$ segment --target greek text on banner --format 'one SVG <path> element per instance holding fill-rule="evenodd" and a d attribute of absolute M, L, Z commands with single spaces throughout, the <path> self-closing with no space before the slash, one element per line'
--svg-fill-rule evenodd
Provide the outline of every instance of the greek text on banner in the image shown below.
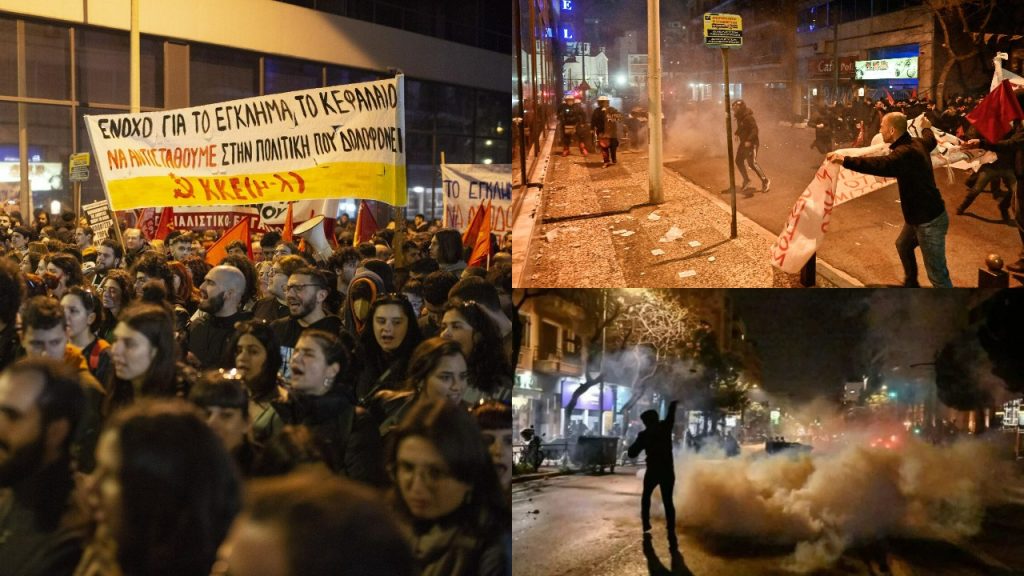
<path fill-rule="evenodd" d="M 403 76 L 391 79 L 276 94 L 190 108 L 147 113 L 85 116 L 96 162 L 113 207 L 118 210 L 146 207 L 235 205 L 331 198 L 371 199 L 402 207 L 407 203 Z"/>
<path fill-rule="evenodd" d="M 442 164 L 442 176 L 444 195 L 445 226 L 463 231 L 472 219 L 475 213 L 490 201 L 492 206 L 491 215 L 491 231 L 496 234 L 501 234 L 511 229 L 510 212 L 512 200 L 512 176 L 510 164 Z"/>

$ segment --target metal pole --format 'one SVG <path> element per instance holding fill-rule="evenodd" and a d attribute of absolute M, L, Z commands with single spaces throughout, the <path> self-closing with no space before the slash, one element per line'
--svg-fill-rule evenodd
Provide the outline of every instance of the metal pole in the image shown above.
<path fill-rule="evenodd" d="M 734 166 L 734 155 L 732 137 L 731 108 L 731 93 L 729 81 L 729 68 L 728 57 L 729 49 L 722 47 L 725 89 L 725 94 L 724 99 L 726 119 L 728 158 L 728 168 L 731 204 L 731 227 L 730 238 L 733 239 L 737 238 L 737 215 L 736 194 Z"/>
<path fill-rule="evenodd" d="M 662 184 L 662 135 L 661 76 L 660 41 L 660 0 L 648 0 L 648 80 L 649 116 L 649 202 L 653 204 L 663 203 L 664 199 Z"/>
<path fill-rule="evenodd" d="M 139 0 L 131 0 L 130 49 L 130 112 L 136 114 L 140 112 L 141 95 L 140 88 L 140 43 L 139 20 Z"/>
<path fill-rule="evenodd" d="M 838 88 L 839 78 L 838 42 L 838 38 L 840 13 L 837 7 L 837 11 L 835 17 L 835 22 L 833 25 L 833 61 L 834 83 L 834 99 L 838 104 L 839 98 Z M 838 6 L 838 3 L 832 6 Z"/>
<path fill-rule="evenodd" d="M 518 128 L 520 144 L 520 159 L 521 181 L 524 188 L 528 184 L 526 151 L 525 100 L 522 77 L 523 72 L 522 61 L 521 13 L 520 0 L 513 0 L 514 12 L 514 22 L 516 45 L 516 69 L 517 87 L 519 98 L 519 108 L 518 112 L 519 124 Z"/>

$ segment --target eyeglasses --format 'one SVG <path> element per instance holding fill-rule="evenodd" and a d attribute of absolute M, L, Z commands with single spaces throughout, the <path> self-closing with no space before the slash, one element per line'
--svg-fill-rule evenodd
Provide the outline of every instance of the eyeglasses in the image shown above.
<path fill-rule="evenodd" d="M 307 287 L 313 286 L 319 289 L 327 289 L 319 284 L 313 283 L 308 284 L 303 284 L 285 285 L 285 293 L 297 292 Z"/>

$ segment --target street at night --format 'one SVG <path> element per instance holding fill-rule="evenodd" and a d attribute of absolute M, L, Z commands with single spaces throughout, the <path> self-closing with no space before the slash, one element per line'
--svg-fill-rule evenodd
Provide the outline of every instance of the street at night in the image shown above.
<path fill-rule="evenodd" d="M 523 49 L 518 60 L 517 109 L 522 144 L 514 152 L 513 175 L 521 191 L 513 225 L 514 282 L 517 287 L 625 286 L 698 288 L 835 286 L 1018 287 L 1024 280 L 1024 194 L 1017 194 L 1023 172 L 1024 35 L 1017 34 L 1024 19 L 1024 4 L 986 0 L 691 0 L 638 7 L 611 0 L 565 0 L 533 7 L 522 16 Z"/>
<path fill-rule="evenodd" d="M 806 292 L 771 290 L 534 289 L 517 291 L 513 298 L 529 328 L 519 360 L 513 419 L 517 458 L 512 510 L 515 573 L 519 575 L 748 574 L 1014 574 L 1024 571 L 1024 550 L 1016 544 L 1024 534 L 1024 475 L 1018 413 L 1024 388 L 1024 367 L 1010 339 L 1024 320 L 1024 298 L 1016 291 L 900 291 L 877 289 Z M 640 513 L 646 475 L 672 480 L 652 490 L 650 532 L 645 532 Z M 668 527 L 660 490 L 670 485 L 676 520 Z"/>

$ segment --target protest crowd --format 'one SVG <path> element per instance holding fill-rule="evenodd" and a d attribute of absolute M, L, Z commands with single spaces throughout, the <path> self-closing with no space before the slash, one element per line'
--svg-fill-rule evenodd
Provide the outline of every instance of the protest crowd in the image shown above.
<path fill-rule="evenodd" d="M 120 222 L 122 244 L 114 233 L 99 241 L 85 217 L 0 212 L 0 575 L 370 575 L 511 575 L 511 358 L 515 317 L 511 303 L 511 239 L 490 235 L 482 259 L 463 233 L 417 215 L 414 221 L 394 222 L 367 235 L 345 214 L 328 230 L 332 251 L 317 250 L 286 228 L 234 239 L 215 230 L 165 230 L 158 240 Z"/>

